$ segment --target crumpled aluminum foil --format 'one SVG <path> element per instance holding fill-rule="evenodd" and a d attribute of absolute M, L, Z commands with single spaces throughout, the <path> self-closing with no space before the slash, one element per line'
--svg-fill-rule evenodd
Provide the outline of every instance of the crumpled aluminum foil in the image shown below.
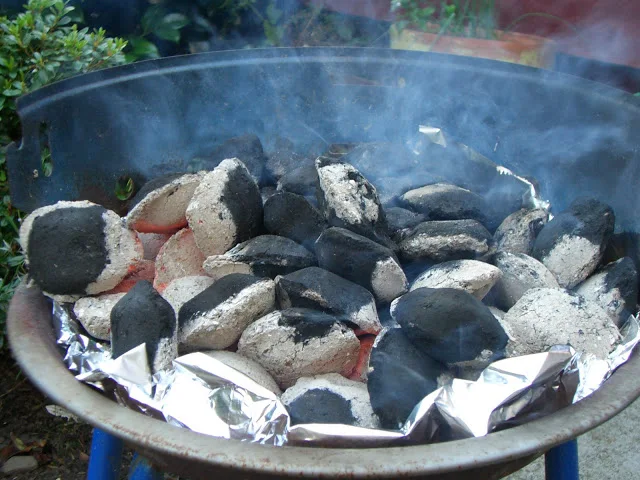
<path fill-rule="evenodd" d="M 63 307 L 54 302 L 53 315 L 58 344 L 66 348 L 65 362 L 80 381 L 96 386 L 122 404 L 175 425 L 213 436 L 276 446 L 291 445 L 360 448 L 427 443 L 480 436 L 548 414 L 588 396 L 606 381 L 617 368 L 627 361 L 636 345 L 640 342 L 640 329 L 637 317 L 630 317 L 622 330 L 623 340 L 605 361 L 577 353 L 569 346 L 555 346 L 547 352 L 499 360 L 489 365 L 475 382 L 456 379 L 432 392 L 417 405 L 399 431 L 373 429 L 337 424 L 301 424 L 290 427 L 289 415 L 277 396 L 243 374 L 204 353 L 196 352 L 176 358 L 171 368 L 151 376 L 144 343 L 116 359 L 111 359 L 108 347 L 89 338 Z"/>

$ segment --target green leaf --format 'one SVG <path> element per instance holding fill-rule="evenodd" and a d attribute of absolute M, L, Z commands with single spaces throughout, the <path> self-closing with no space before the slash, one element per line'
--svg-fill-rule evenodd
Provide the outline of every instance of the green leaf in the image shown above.
<path fill-rule="evenodd" d="M 159 52 L 155 44 L 141 37 L 134 37 L 129 39 L 128 45 L 129 43 L 130 50 L 127 54 L 128 58 L 132 58 L 134 60 L 154 58 L 159 58 L 160 56 Z"/>
<path fill-rule="evenodd" d="M 162 20 L 166 14 L 166 9 L 159 5 L 155 5 L 148 8 L 145 12 L 141 20 L 141 24 L 143 29 L 143 36 L 155 30 L 160 24 Z"/>
<path fill-rule="evenodd" d="M 263 23 L 263 27 L 266 39 L 271 45 L 276 46 L 280 45 L 280 33 L 277 27 L 265 20 Z"/>
<path fill-rule="evenodd" d="M 180 39 L 180 29 L 189 24 L 189 19 L 184 15 L 177 13 L 174 13 L 164 16 L 161 21 L 152 31 L 157 37 L 173 42 L 178 43 Z"/>

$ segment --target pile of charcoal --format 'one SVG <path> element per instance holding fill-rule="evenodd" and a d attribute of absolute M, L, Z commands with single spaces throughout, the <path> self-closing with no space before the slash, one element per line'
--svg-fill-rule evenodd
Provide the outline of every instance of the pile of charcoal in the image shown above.
<path fill-rule="evenodd" d="M 22 222 L 21 241 L 28 260 L 30 278 L 50 297 L 67 305 L 91 337 L 110 343 L 114 359 L 144 342 L 152 372 L 166 369 L 179 354 L 202 351 L 245 374 L 280 396 L 294 423 L 337 423 L 376 428 L 398 428 L 421 399 L 452 378 L 475 379 L 488 364 L 501 358 L 541 352 L 556 344 L 569 344 L 577 350 L 604 359 L 620 340 L 618 328 L 636 310 L 638 291 L 637 268 L 629 257 L 605 255 L 616 227 L 613 209 L 595 198 L 580 198 L 555 216 L 537 199 L 535 181 L 511 174 L 465 146 L 431 140 L 424 134 L 405 144 L 377 143 L 332 146 L 316 159 L 299 153 L 289 141 L 279 140 L 268 155 L 256 136 L 247 135 L 229 140 L 212 154 L 201 171 L 160 177 L 145 184 L 133 198 L 126 218 L 89 201 L 62 202 L 36 210 Z"/>

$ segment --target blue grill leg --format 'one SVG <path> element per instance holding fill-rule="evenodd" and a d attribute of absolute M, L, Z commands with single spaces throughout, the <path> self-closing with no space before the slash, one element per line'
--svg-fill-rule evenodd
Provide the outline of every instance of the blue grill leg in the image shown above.
<path fill-rule="evenodd" d="M 545 472 L 546 480 L 579 480 L 578 449 L 576 439 L 570 441 L 553 448 L 546 453 L 545 458 Z"/>
<path fill-rule="evenodd" d="M 118 480 L 121 466 L 121 460 L 123 448 L 123 442 L 119 439 L 107 433 L 96 428 L 93 432 L 88 471 L 87 480 Z"/>
<path fill-rule="evenodd" d="M 129 480 L 164 480 L 164 474 L 156 469 L 143 457 L 135 453 L 129 472 Z"/>

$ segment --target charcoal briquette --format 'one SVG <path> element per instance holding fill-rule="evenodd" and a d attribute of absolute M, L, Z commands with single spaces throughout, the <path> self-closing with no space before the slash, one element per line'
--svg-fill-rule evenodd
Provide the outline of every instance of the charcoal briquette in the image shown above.
<path fill-rule="evenodd" d="M 549 214 L 547 210 L 541 209 L 520 209 L 506 217 L 495 232 L 494 237 L 496 246 L 496 250 L 515 254 L 519 253 L 530 255 L 536 238 L 540 231 L 548 221 Z"/>
<path fill-rule="evenodd" d="M 467 291 L 480 300 L 485 296 L 502 276 L 502 272 L 496 267 L 487 263 L 474 260 L 455 260 L 441 263 L 427 269 L 415 279 L 411 285 L 410 291 L 421 287 L 435 288 L 454 288 Z"/>
<path fill-rule="evenodd" d="M 177 339 L 177 325 L 175 312 L 171 306 L 153 287 L 150 282 L 140 281 L 124 296 L 117 303 L 111 311 L 111 349 L 113 358 L 117 358 L 123 354 L 143 343 L 146 344 L 147 355 L 150 367 L 153 372 L 169 367 L 177 355 L 178 344 Z"/>
<path fill-rule="evenodd" d="M 392 308 L 392 315 L 410 340 L 426 354 L 435 359 L 447 364 L 473 360 L 485 350 L 491 351 L 497 356 L 503 352 L 508 339 L 502 327 L 485 305 L 469 293 L 463 290 L 447 288 L 419 288 L 401 296 Z"/>
<path fill-rule="evenodd" d="M 264 205 L 264 226 L 269 233 L 289 238 L 298 243 L 312 250 L 317 239 L 326 227 L 325 220 L 319 211 L 306 200 L 303 196 L 287 192 L 279 192 L 267 200 Z"/>
<path fill-rule="evenodd" d="M 411 343 L 400 328 L 390 328 L 382 333 L 376 341 L 370 357 L 367 385 L 373 410 L 380 419 L 382 427 L 388 429 L 398 429 L 405 421 L 415 406 L 426 396 L 438 388 L 438 379 L 448 371 L 446 366 L 430 357 Z"/>
<path fill-rule="evenodd" d="M 315 249 L 319 266 L 368 289 L 380 303 L 388 303 L 407 291 L 408 283 L 405 275 L 393 251 L 367 238 L 345 229 L 337 227 L 331 227 L 324 231 L 315 244 Z"/>
<path fill-rule="evenodd" d="M 230 138 L 216 148 L 206 158 L 206 169 L 211 170 L 220 165 L 223 160 L 237 158 L 245 165 L 256 183 L 261 184 L 264 179 L 264 171 L 267 158 L 264 152 L 262 144 L 259 138 L 253 134 L 247 134 Z"/>

